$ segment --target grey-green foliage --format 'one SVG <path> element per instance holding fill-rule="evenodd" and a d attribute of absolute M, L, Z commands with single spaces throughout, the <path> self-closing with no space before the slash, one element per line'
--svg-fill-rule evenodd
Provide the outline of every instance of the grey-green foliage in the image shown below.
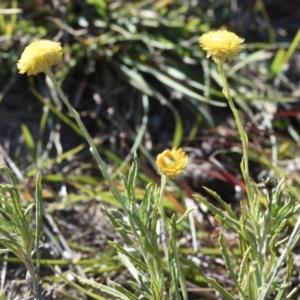
<path fill-rule="evenodd" d="M 30 206 L 25 211 L 20 204 L 20 196 L 12 172 L 6 167 L 1 167 L 0 171 L 10 178 L 11 183 L 0 184 L 0 244 L 4 246 L 8 250 L 12 252 L 24 262 L 27 262 L 31 254 L 34 238 L 31 228 L 31 221 L 29 213 Z"/>
<path fill-rule="evenodd" d="M 185 279 L 178 253 L 178 248 L 176 244 L 176 230 L 177 222 L 174 215 L 170 220 L 161 209 L 162 208 L 161 201 L 161 189 L 165 189 L 165 181 L 163 178 L 161 188 L 155 187 L 151 184 L 147 186 L 142 202 L 137 201 L 135 195 L 138 170 L 138 164 L 136 156 L 135 160 L 127 177 L 122 175 L 124 186 L 124 194 L 120 202 L 122 206 L 122 210 L 106 210 L 106 213 L 110 219 L 114 227 L 124 239 L 126 246 L 122 246 L 116 242 L 110 242 L 111 246 L 117 251 L 121 260 L 131 274 L 133 278 L 129 283 L 131 287 L 132 291 L 127 290 L 121 285 L 112 283 L 116 291 L 115 295 L 112 289 L 107 289 L 103 285 L 90 282 L 90 286 L 96 288 L 95 284 L 102 293 L 122 299 L 131 299 L 135 300 L 141 297 L 152 300 L 175 299 L 187 299 L 187 295 L 185 283 Z M 163 249 L 161 241 L 163 235 L 167 238 L 167 249 Z M 79 282 L 89 285 L 89 281 L 76 276 Z"/>
<path fill-rule="evenodd" d="M 37 178 L 36 199 L 36 213 L 37 231 L 36 229 L 37 236 L 36 241 L 34 232 L 31 227 L 32 225 L 32 220 L 29 212 L 34 205 L 34 203 L 26 208 L 21 207 L 21 200 L 19 191 L 12 172 L 7 166 L 1 166 L 0 169 L 1 173 L 8 178 L 9 182 L 0 184 L 0 245 L 5 248 L 0 250 L 0 252 L 4 253 L 9 251 L 15 254 L 25 265 L 28 271 L 27 280 L 29 288 L 33 290 L 37 300 L 41 300 L 40 289 L 38 282 L 38 277 L 36 272 L 39 267 L 39 264 L 35 270 L 32 259 L 32 252 L 35 242 L 38 249 L 38 242 L 39 228 L 41 224 L 42 212 L 41 183 L 40 177 Z"/>
<path fill-rule="evenodd" d="M 239 294 L 239 299 L 260 300 L 265 300 L 272 294 L 273 300 L 288 299 L 294 294 L 294 290 L 288 294 L 293 267 L 292 251 L 300 237 L 299 229 L 300 225 L 299 210 L 300 204 L 293 201 L 288 193 L 283 193 L 284 179 L 282 179 L 273 193 L 274 185 L 268 186 L 267 182 L 263 182 L 263 191 L 261 194 L 254 183 L 250 191 L 251 195 L 246 201 L 241 204 L 240 218 L 227 204 L 223 202 L 221 198 L 212 191 L 207 190 L 221 205 L 223 210 L 219 209 L 202 197 L 198 197 L 214 214 L 219 223 L 226 229 L 237 234 L 239 241 L 239 245 L 241 257 L 235 259 L 228 247 L 223 232 L 220 233 L 219 241 L 225 264 L 230 277 L 234 283 Z M 288 221 L 298 216 L 298 220 L 291 235 L 287 233 L 287 225 Z M 285 273 L 285 278 L 279 278 L 278 274 L 283 262 L 287 264 L 287 270 Z M 261 202 L 262 198 L 262 194 L 266 198 L 267 208 L 265 209 Z M 235 299 L 230 295 L 223 295 L 225 299 Z M 280 256 L 279 247 L 284 249 Z M 215 287 L 213 282 L 206 281 Z M 238 274 L 235 270 L 239 270 Z M 221 288 L 225 292 L 225 289 Z"/>

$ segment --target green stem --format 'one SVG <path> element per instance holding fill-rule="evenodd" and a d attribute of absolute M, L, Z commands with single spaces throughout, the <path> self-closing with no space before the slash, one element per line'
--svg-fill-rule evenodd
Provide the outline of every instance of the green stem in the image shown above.
<path fill-rule="evenodd" d="M 169 232 L 169 223 L 166 215 L 164 210 L 163 203 L 164 192 L 167 181 L 167 177 L 165 175 L 161 175 L 161 186 L 159 192 L 158 198 L 156 198 L 157 203 L 156 203 L 159 213 L 161 217 L 162 225 L 162 232 L 166 229 L 167 232 Z M 166 260 L 168 261 L 168 252 L 166 248 L 167 247 L 164 247 Z"/>
<path fill-rule="evenodd" d="M 265 244 L 263 239 L 265 234 L 264 230 L 261 230 L 260 224 L 257 219 L 257 200 L 251 188 L 250 181 L 249 173 L 248 154 L 248 137 L 245 131 L 239 114 L 235 106 L 232 98 L 230 92 L 226 76 L 224 70 L 222 61 L 218 61 L 217 65 L 222 81 L 224 87 L 223 92 L 228 101 L 230 107 L 234 116 L 242 144 L 243 152 L 243 156 L 241 164 L 241 169 L 244 181 L 246 185 L 247 196 L 249 201 L 250 211 L 253 220 L 256 220 L 253 225 L 256 230 L 256 240 L 257 252 L 260 254 L 256 257 L 253 257 L 253 264 L 257 263 L 256 264 L 255 269 L 255 276 L 256 280 L 257 288 L 261 288 L 265 280 L 263 272 L 263 254 L 261 253 Z"/>
<path fill-rule="evenodd" d="M 157 203 L 160 215 L 166 225 L 166 217 L 163 206 L 163 202 L 164 192 L 167 180 L 167 177 L 165 175 L 161 175 L 161 186 L 159 192 L 158 203 Z"/>
<path fill-rule="evenodd" d="M 243 125 L 239 114 L 235 106 L 231 96 L 226 76 L 225 75 L 222 61 L 218 61 L 217 65 L 222 81 L 224 87 L 223 92 L 228 101 L 230 107 L 232 111 L 235 118 L 238 129 L 242 144 L 243 150 L 243 157 L 241 165 L 241 169 L 246 186 L 247 194 L 250 200 L 251 196 L 250 183 L 249 175 L 248 154 L 248 138 L 243 127 Z"/>
<path fill-rule="evenodd" d="M 53 73 L 50 69 L 46 69 L 45 72 L 53 84 L 56 91 L 61 99 L 67 107 L 70 113 L 74 118 L 82 131 L 87 141 L 90 146 L 90 151 L 92 155 L 98 164 L 101 171 L 104 177 L 107 181 L 114 194 L 123 205 L 123 198 L 122 196 L 116 187 L 106 170 L 106 168 L 103 161 L 100 156 L 96 146 L 92 138 L 88 132 L 81 119 L 77 111 L 73 108 L 68 99 L 65 95 L 61 88 L 56 81 Z"/>
<path fill-rule="evenodd" d="M 176 270 L 176 274 L 174 277 L 174 270 L 173 271 L 173 279 L 175 282 L 176 287 L 174 291 L 172 291 L 176 293 L 176 299 L 180 299 L 178 287 L 180 286 L 182 295 L 184 300 L 188 299 L 187 298 L 187 292 L 185 280 L 185 277 L 181 268 L 175 241 L 176 237 L 176 220 L 175 222 L 171 220 L 166 216 L 163 205 L 163 201 L 164 193 L 167 181 L 167 176 L 161 174 L 161 186 L 159 192 L 158 199 L 156 197 L 158 210 L 160 214 L 162 221 L 170 240 L 168 246 L 172 253 L 170 256 L 168 249 L 165 249 L 166 260 L 168 263 L 171 272 L 173 267 L 169 265 L 172 263 L 174 269 L 174 265 L 175 264 L 178 269 Z"/>

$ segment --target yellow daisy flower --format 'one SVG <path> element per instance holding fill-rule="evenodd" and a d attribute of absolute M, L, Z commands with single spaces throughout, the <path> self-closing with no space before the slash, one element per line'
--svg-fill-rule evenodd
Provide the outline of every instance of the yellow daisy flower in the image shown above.
<path fill-rule="evenodd" d="M 157 168 L 159 174 L 163 174 L 170 178 L 171 179 L 175 179 L 184 172 L 187 166 L 188 162 L 188 156 L 180 147 L 177 151 L 174 147 L 172 150 L 166 150 L 157 156 L 156 164 Z"/>
<path fill-rule="evenodd" d="M 27 73 L 27 75 L 35 75 L 41 72 L 43 72 L 48 68 L 61 62 L 62 58 L 62 48 L 60 43 L 55 42 L 48 40 L 41 40 L 30 43 L 24 50 L 19 61 L 18 60 L 17 67 L 21 74 Z"/>
<path fill-rule="evenodd" d="M 207 58 L 211 57 L 217 64 L 219 61 L 224 62 L 228 58 L 233 56 L 237 56 L 244 46 L 240 45 L 245 41 L 234 33 L 226 30 L 218 30 L 216 31 L 212 31 L 202 35 L 199 39 L 200 45 L 203 50 L 207 51 Z"/>

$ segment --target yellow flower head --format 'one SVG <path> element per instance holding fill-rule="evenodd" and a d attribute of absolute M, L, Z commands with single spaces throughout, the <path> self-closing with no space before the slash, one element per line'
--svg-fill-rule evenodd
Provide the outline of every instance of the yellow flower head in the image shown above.
<path fill-rule="evenodd" d="M 228 58 L 232 56 L 237 56 L 244 46 L 240 45 L 245 41 L 234 33 L 226 30 L 218 30 L 216 31 L 212 31 L 202 35 L 199 39 L 200 46 L 203 50 L 207 51 L 207 58 L 211 57 L 217 63 L 219 61 L 224 62 Z"/>
<path fill-rule="evenodd" d="M 174 147 L 172 150 L 166 150 L 157 156 L 156 164 L 157 168 L 159 174 L 163 174 L 172 179 L 175 179 L 184 172 L 187 166 L 188 160 L 188 156 L 180 147 L 177 151 Z"/>
<path fill-rule="evenodd" d="M 24 50 L 19 61 L 18 60 L 17 67 L 21 74 L 27 73 L 27 75 L 35 75 L 41 72 L 43 72 L 48 68 L 61 62 L 62 58 L 62 48 L 60 43 L 55 42 L 48 40 L 41 40 L 30 43 Z"/>

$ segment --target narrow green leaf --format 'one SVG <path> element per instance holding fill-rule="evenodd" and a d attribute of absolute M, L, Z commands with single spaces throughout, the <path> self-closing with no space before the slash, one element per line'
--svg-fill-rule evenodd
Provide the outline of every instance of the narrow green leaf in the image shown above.
<path fill-rule="evenodd" d="M 127 290 L 121 285 L 114 282 L 111 282 L 111 284 L 115 287 L 118 292 L 122 294 L 124 298 L 120 298 L 120 300 L 124 299 L 129 300 L 138 300 L 140 299 Z"/>
<path fill-rule="evenodd" d="M 245 56 L 244 59 L 243 59 L 239 61 L 230 68 L 226 73 L 227 78 L 231 77 L 239 81 L 239 78 L 235 78 L 234 75 L 238 76 L 236 77 L 241 77 L 237 71 L 246 66 L 252 64 L 256 64 L 260 62 L 258 61 L 264 61 L 272 57 L 273 55 L 273 53 L 269 51 L 263 50 L 259 50 L 252 53 L 249 53 L 249 55 Z"/>
<path fill-rule="evenodd" d="M 213 279 L 205 277 L 205 281 L 209 284 L 220 293 L 220 294 L 223 298 L 225 300 L 235 300 L 235 298 L 230 295 L 226 290 Z"/>
<path fill-rule="evenodd" d="M 23 125 L 22 123 L 21 128 L 24 138 L 25 143 L 29 152 L 31 156 L 33 161 L 36 163 L 36 158 L 37 160 L 36 153 L 36 146 L 33 138 L 28 128 L 24 123 Z"/>
<path fill-rule="evenodd" d="M 130 260 L 127 255 L 125 255 L 120 252 L 118 252 L 118 255 L 121 261 L 126 268 L 137 282 L 139 282 L 139 272 L 138 270 Z"/>
<path fill-rule="evenodd" d="M 181 224 L 183 222 L 187 219 L 190 213 L 196 209 L 197 209 L 197 207 L 193 207 L 189 209 L 185 211 L 185 212 L 176 222 L 177 225 Z"/>
<path fill-rule="evenodd" d="M 127 228 L 124 228 L 123 224 L 119 224 L 122 222 L 120 220 L 114 219 L 116 218 L 112 215 L 106 210 L 104 210 L 106 214 L 110 220 L 116 230 L 120 233 L 122 237 L 128 245 L 133 246 L 133 242 L 131 238 L 130 238 L 128 234 L 128 230 L 125 229 Z"/>
<path fill-rule="evenodd" d="M 125 64 L 128 64 L 137 69 L 143 72 L 147 72 L 147 73 L 151 74 L 161 82 L 172 88 L 177 91 L 181 92 L 186 95 L 190 97 L 198 100 L 202 102 L 217 106 L 224 106 L 224 103 L 212 100 L 202 96 L 191 89 L 190 89 L 183 84 L 177 81 L 166 75 L 160 71 L 151 67 L 141 63 L 141 62 L 130 59 L 132 58 L 126 57 L 122 57 L 121 59 L 123 60 Z"/>
<path fill-rule="evenodd" d="M 293 253 L 288 248 L 287 255 L 287 269 L 284 282 L 280 284 L 279 291 L 275 299 L 276 300 L 280 300 L 285 299 L 286 292 L 289 287 L 290 287 L 291 279 L 293 272 L 294 268 L 293 263 Z"/>
<path fill-rule="evenodd" d="M 121 293 L 114 288 L 102 284 L 94 281 L 94 280 L 87 279 L 78 275 L 74 274 L 73 275 L 78 283 L 82 285 L 87 286 L 107 295 L 114 297 L 114 299 L 123 300 L 128 300 L 127 296 L 126 296 L 122 293 Z M 104 300 L 107 298 L 103 298 L 99 296 L 100 297 L 96 299 L 100 299 Z"/>
<path fill-rule="evenodd" d="M 183 123 L 181 118 L 178 112 L 176 110 L 176 114 L 174 111 L 175 119 L 175 126 L 173 139 L 172 144 L 173 147 L 178 148 L 180 146 L 183 136 Z"/>
<path fill-rule="evenodd" d="M 239 229 L 240 225 L 238 221 L 238 220 L 232 218 L 228 215 L 227 215 L 222 211 L 211 203 L 206 199 L 200 195 L 195 195 L 195 199 L 197 199 L 201 202 L 212 212 L 219 216 L 222 221 L 228 224 L 228 227 L 230 224 L 230 228 L 235 232 L 237 232 Z"/>
<path fill-rule="evenodd" d="M 248 273 L 250 268 L 249 263 L 249 257 L 251 253 L 251 247 L 248 247 L 243 256 L 240 265 L 240 269 L 238 275 L 238 281 L 240 285 L 242 290 L 244 291 L 247 289 L 248 281 Z"/>
<path fill-rule="evenodd" d="M 9 252 L 11 250 L 7 249 L 0 249 L 0 254 L 4 254 Z M 0 240 L 1 242 L 1 237 Z M 1 235 L 1 234 L 0 233 L 0 235 Z"/>
<path fill-rule="evenodd" d="M 149 215 L 152 204 L 153 196 L 153 183 L 152 185 L 151 183 L 147 185 L 141 204 L 139 212 L 140 217 L 141 221 L 145 224 L 148 224 L 149 220 Z"/>
<path fill-rule="evenodd" d="M 172 277 L 171 284 L 171 288 L 176 299 L 181 299 L 180 294 L 183 296 L 183 299 L 187 300 L 187 293 L 186 282 L 181 265 L 180 264 L 178 253 L 178 248 L 176 244 L 176 234 L 177 230 L 176 225 L 176 219 L 174 214 L 171 219 L 166 226 L 170 236 L 168 252 L 168 263 L 170 270 L 171 275 Z M 181 294 L 179 291 L 178 289 L 179 285 L 181 287 Z"/>
<path fill-rule="evenodd" d="M 21 128 L 23 135 L 25 143 L 28 149 L 34 163 L 36 164 L 36 158 L 37 160 L 36 153 L 36 146 L 33 138 L 28 128 L 24 123 L 23 125 L 22 123 Z"/>
<path fill-rule="evenodd" d="M 88 3 L 95 6 L 96 9 L 100 16 L 101 15 L 103 17 L 107 17 L 108 11 L 107 12 L 108 8 L 108 5 L 106 1 L 104 0 L 87 0 L 87 4 Z"/>
<path fill-rule="evenodd" d="M 253 268 L 249 270 L 248 275 L 248 281 L 247 285 L 248 293 L 248 299 L 250 300 L 254 300 L 258 299 L 258 294 L 259 290 L 257 284 L 257 282 L 255 278 L 255 268 Z"/>
<path fill-rule="evenodd" d="M 126 192 L 130 194 L 130 198 L 128 199 L 132 200 L 130 201 L 135 200 L 135 192 L 136 182 L 138 174 L 138 158 L 135 152 L 134 159 L 134 160 L 130 169 L 128 176 L 128 187 L 129 187 Z"/>
<path fill-rule="evenodd" d="M 238 220 L 238 219 L 234 211 L 232 210 L 231 205 L 227 204 L 215 191 L 211 190 L 208 188 L 204 186 L 204 190 L 208 192 L 213 198 L 217 200 L 226 211 L 232 219 Z"/>
<path fill-rule="evenodd" d="M 230 259 L 226 243 L 222 231 L 221 231 L 219 235 L 219 243 L 221 247 L 221 252 L 222 252 L 225 264 L 226 267 L 230 275 L 231 280 L 232 279 L 236 286 L 239 292 L 242 296 L 244 298 L 240 298 L 246 300 L 247 298 L 243 290 L 240 285 L 235 272 L 232 265 L 232 260 Z"/>
<path fill-rule="evenodd" d="M 286 297 L 285 299 L 288 300 L 292 300 L 296 299 L 296 296 L 300 289 L 300 285 L 297 285 Z"/>
<path fill-rule="evenodd" d="M 42 191 L 41 176 L 39 173 L 36 180 L 36 191 L 35 195 L 36 205 L 36 227 L 35 242 L 36 262 L 36 270 L 37 280 L 39 281 L 40 260 L 40 256 L 39 243 L 41 230 L 43 215 L 43 206 Z"/>
<path fill-rule="evenodd" d="M 147 266 L 140 260 L 136 258 L 132 255 L 129 252 L 119 245 L 117 243 L 109 241 L 109 243 L 113 248 L 119 252 L 120 252 L 125 255 L 137 266 L 143 269 L 143 270 L 147 270 Z"/>
<path fill-rule="evenodd" d="M 296 51 L 300 41 L 300 28 L 290 45 L 287 51 L 283 49 L 282 48 L 278 50 L 273 61 L 271 65 L 271 69 L 272 75 L 275 75 L 279 73 L 287 62 L 290 60 L 295 51 Z"/>

